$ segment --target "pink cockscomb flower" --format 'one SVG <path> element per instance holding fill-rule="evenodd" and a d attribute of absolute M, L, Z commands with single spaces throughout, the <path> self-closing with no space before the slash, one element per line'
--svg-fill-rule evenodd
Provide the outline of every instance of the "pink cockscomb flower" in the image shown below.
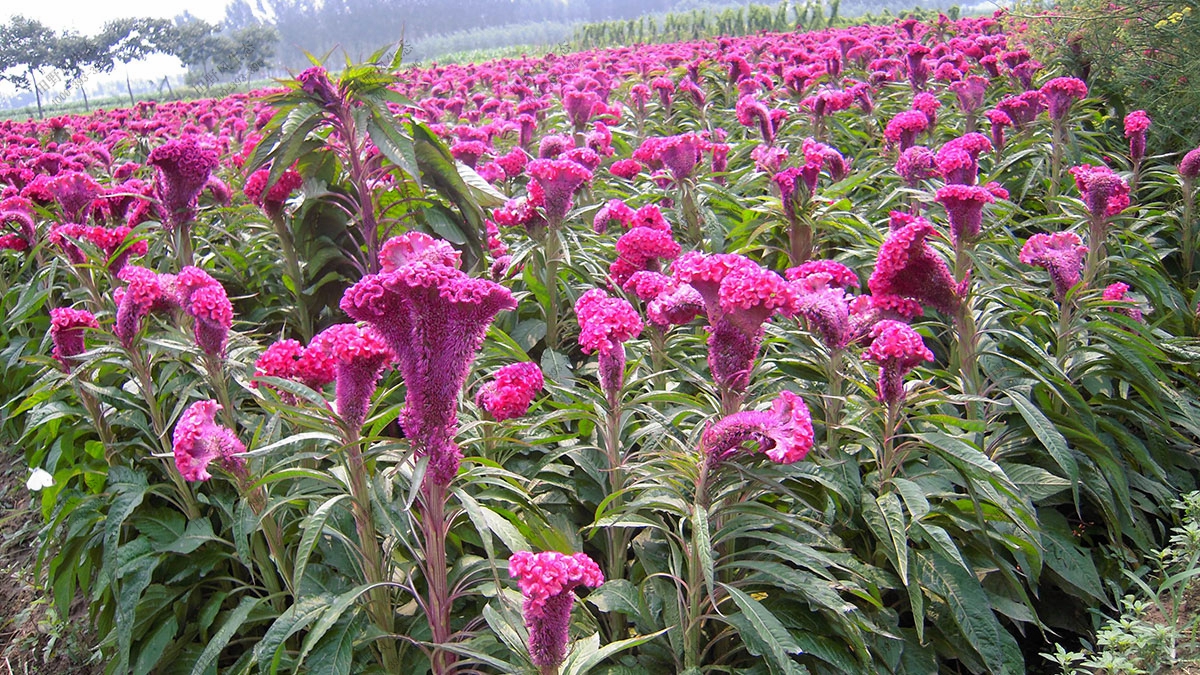
<path fill-rule="evenodd" d="M 1049 80 L 1039 89 L 1046 102 L 1048 114 L 1053 121 L 1058 122 L 1066 117 L 1073 102 L 1085 98 L 1087 94 L 1087 86 L 1082 80 L 1072 77 L 1060 77 Z"/>
<path fill-rule="evenodd" d="M 1129 187 L 1126 181 L 1106 166 L 1079 165 L 1071 168 L 1070 173 L 1074 176 L 1076 185 L 1086 206 L 1094 221 L 1101 222 L 1112 216 L 1118 215 L 1130 205 Z"/>
<path fill-rule="evenodd" d="M 612 223 L 616 223 L 623 227 L 628 227 L 634 217 L 635 211 L 622 200 L 618 199 L 611 199 L 598 210 L 593 220 L 593 230 L 599 234 L 604 233 Z"/>
<path fill-rule="evenodd" d="M 604 582 L 604 576 L 598 565 L 584 553 L 566 555 L 555 551 L 534 553 L 526 551 L 513 552 L 509 562 L 509 575 L 516 580 L 524 598 L 523 607 L 524 622 L 529 631 L 529 651 L 532 662 L 545 672 L 555 668 L 564 661 L 569 635 L 570 614 L 575 596 L 572 590 L 578 586 L 597 587 Z"/>
<path fill-rule="evenodd" d="M 64 221 L 69 222 L 84 222 L 93 202 L 104 193 L 104 188 L 90 175 L 80 172 L 65 172 L 59 174 L 50 180 L 47 185 L 51 193 L 60 206 Z"/>
<path fill-rule="evenodd" d="M 817 274 L 823 274 L 828 275 L 828 284 L 848 290 L 858 290 L 860 283 L 857 274 L 847 266 L 837 261 L 821 259 L 808 261 L 798 266 L 786 270 L 785 277 L 790 281 L 799 281 Z"/>
<path fill-rule="evenodd" d="M 326 329 L 313 338 L 311 345 L 332 357 L 335 364 L 335 395 L 338 415 L 347 426 L 355 430 L 359 430 L 365 420 L 371 397 L 374 393 L 383 370 L 395 359 L 390 347 L 371 327 L 352 324 L 336 324 Z"/>
<path fill-rule="evenodd" d="M 1144 110 L 1137 110 L 1127 114 L 1124 119 L 1124 134 L 1129 141 L 1131 161 L 1138 162 L 1145 156 L 1146 148 L 1146 133 L 1151 124 L 1151 119 Z"/>
<path fill-rule="evenodd" d="M 611 174 L 620 178 L 631 180 L 641 172 L 643 167 L 636 159 L 629 158 L 616 161 L 608 168 Z"/>
<path fill-rule="evenodd" d="M 1083 246 L 1079 236 L 1071 232 L 1057 232 L 1052 234 L 1041 233 L 1031 236 L 1022 247 L 1019 256 L 1020 263 L 1042 267 L 1049 272 L 1055 289 L 1055 297 L 1061 304 L 1070 289 L 1081 281 L 1083 266 L 1089 247 Z"/>
<path fill-rule="evenodd" d="M 583 166 L 571 160 L 536 159 L 529 162 L 525 170 L 531 176 L 531 186 L 536 185 L 541 196 L 540 202 L 546 217 L 552 228 L 559 227 L 572 205 L 573 194 L 592 179 L 592 172 Z"/>
<path fill-rule="evenodd" d="M 884 130 L 885 139 L 891 144 L 897 145 L 901 152 L 912 146 L 915 142 L 917 136 L 927 130 L 930 125 L 930 120 L 926 114 L 918 110 L 908 110 L 899 113 L 889 121 Z"/>
<path fill-rule="evenodd" d="M 69 372 L 76 361 L 76 357 L 85 350 L 84 329 L 98 329 L 99 325 L 96 318 L 91 312 L 69 308 L 54 308 L 50 310 L 51 320 L 50 336 L 54 345 L 52 356 L 61 363 L 64 369 Z"/>
<path fill-rule="evenodd" d="M 989 189 L 983 186 L 950 184 L 939 189 L 934 199 L 945 208 L 950 222 L 952 238 L 957 242 L 968 242 L 977 237 L 981 229 L 983 206 L 994 202 L 995 198 Z"/>
<path fill-rule="evenodd" d="M 195 318 L 194 333 L 197 344 L 209 356 L 221 356 L 224 352 L 229 330 L 232 324 L 233 314 L 232 305 L 223 286 L 205 271 L 193 266 L 184 268 L 175 278 L 176 300 L 187 314 Z"/>
<path fill-rule="evenodd" d="M 764 143 L 769 146 L 774 144 L 775 136 L 775 124 L 772 118 L 770 110 L 752 94 L 747 94 L 740 97 L 736 104 L 735 111 L 739 123 L 746 127 L 757 126 Z"/>
<path fill-rule="evenodd" d="M 182 414 L 173 434 L 173 452 L 177 468 L 184 479 L 191 482 L 208 480 L 212 477 L 207 468 L 215 460 L 226 470 L 235 474 L 242 474 L 245 470 L 245 461 L 237 455 L 245 452 L 245 447 L 233 431 L 216 423 L 215 416 L 222 408 L 215 400 L 196 401 Z"/>
<path fill-rule="evenodd" d="M 905 397 L 903 378 L 914 368 L 923 362 L 934 360 L 934 355 L 925 345 L 921 336 L 906 323 L 892 320 L 881 320 L 873 326 L 870 333 L 872 342 L 863 355 L 863 359 L 876 363 L 880 368 L 877 393 L 877 400 L 890 405 L 902 403 Z"/>
<path fill-rule="evenodd" d="M 748 442 L 757 444 L 757 450 L 763 452 L 774 462 L 781 464 L 790 464 L 803 460 L 813 446 L 814 436 L 810 413 L 804 401 L 795 393 L 785 390 L 780 392 L 769 411 L 740 411 L 727 416 L 705 429 L 701 439 L 701 452 L 709 463 L 716 464 L 728 458 L 745 447 Z"/>
<path fill-rule="evenodd" d="M 391 347 L 406 385 L 405 409 L 401 413 L 402 424 L 418 455 L 431 458 L 426 478 L 441 486 L 448 485 L 458 470 L 461 453 L 453 438 L 457 432 L 457 398 L 489 325 L 497 313 L 517 306 L 511 291 L 491 281 L 469 277 L 456 267 L 423 257 L 363 278 L 346 291 L 339 306 L 352 318 L 370 323 Z"/>
<path fill-rule="evenodd" d="M 1130 288 L 1127 283 L 1117 282 L 1106 287 L 1103 293 L 1103 300 L 1116 304 L 1111 310 L 1138 322 L 1143 322 L 1143 312 L 1137 305 L 1135 300 L 1126 296 Z"/>
<path fill-rule="evenodd" d="M 269 190 L 266 188 L 270 173 L 268 169 L 262 169 L 250 175 L 245 184 L 244 193 L 249 200 L 261 208 L 268 217 L 274 218 L 282 214 L 284 205 L 290 195 L 303 184 L 303 179 L 296 171 L 288 170 L 283 172 Z"/>
<path fill-rule="evenodd" d="M 991 141 L 984 135 L 977 133 L 969 133 L 947 142 L 939 150 L 936 156 L 936 162 L 939 171 L 944 177 L 948 184 L 975 185 L 978 177 L 978 156 L 993 149 Z"/>
<path fill-rule="evenodd" d="M 910 188 L 917 188 L 921 181 L 939 175 L 939 171 L 936 162 L 936 157 L 932 150 L 923 146 L 913 145 L 901 152 L 895 164 L 895 170 Z"/>
<path fill-rule="evenodd" d="M 609 274 L 615 286 L 623 286 L 632 274 L 641 271 L 660 271 L 661 261 L 672 260 L 681 253 L 681 246 L 674 240 L 669 227 L 665 229 L 641 226 L 632 228 L 620 237 L 616 243 L 617 258 L 610 267 Z"/>
<path fill-rule="evenodd" d="M 0 226 L 11 228 L 11 232 L 0 235 L 0 249 L 6 249 L 18 251 L 26 251 L 33 247 L 37 239 L 35 224 L 33 218 L 29 212 L 22 209 L 8 209 L 0 208 Z"/>
<path fill-rule="evenodd" d="M 1178 166 L 1178 173 L 1186 180 L 1195 180 L 1200 174 L 1200 148 L 1196 148 L 1185 154 Z"/>
<path fill-rule="evenodd" d="M 933 250 L 925 240 L 935 232 L 933 226 L 923 218 L 917 217 L 891 231 L 879 250 L 875 269 L 868 281 L 868 287 L 875 298 L 894 296 L 910 299 L 948 314 L 954 313 L 959 307 L 963 290 L 957 286 L 944 259 Z"/>
<path fill-rule="evenodd" d="M 990 124 L 992 144 L 997 153 L 1002 151 L 1005 145 L 1005 136 L 1004 129 L 1014 125 L 1013 120 L 1004 111 L 997 109 L 991 109 L 985 114 Z"/>
<path fill-rule="evenodd" d="M 623 343 L 639 335 L 643 327 L 643 323 L 632 305 L 624 299 L 609 297 L 602 289 L 592 289 L 582 295 L 576 302 L 575 310 L 580 328 L 579 344 L 585 352 L 599 352 L 599 376 L 601 387 L 610 403 L 616 401 L 622 388 L 626 358 Z"/>
<path fill-rule="evenodd" d="M 170 289 L 175 280 L 168 275 L 160 275 L 148 269 L 136 266 L 126 265 L 118 275 L 127 285 L 114 291 L 114 298 L 117 308 L 114 332 L 126 348 L 131 348 L 134 340 L 141 328 L 141 320 L 152 312 L 164 311 L 179 306 Z"/>
<path fill-rule="evenodd" d="M 219 164 L 217 149 L 202 144 L 198 137 L 193 135 L 171 140 L 151 151 L 147 163 L 157 169 L 156 190 L 166 214 L 166 227 L 173 228 L 185 225 L 195 218 L 196 200 L 208 181 L 209 177 Z"/>
<path fill-rule="evenodd" d="M 543 373 L 536 363 L 528 362 L 520 362 L 503 367 L 497 371 L 489 382 L 479 389 L 475 399 L 477 406 L 487 411 L 495 421 L 501 421 L 517 418 L 526 414 L 532 401 L 544 387 Z"/>

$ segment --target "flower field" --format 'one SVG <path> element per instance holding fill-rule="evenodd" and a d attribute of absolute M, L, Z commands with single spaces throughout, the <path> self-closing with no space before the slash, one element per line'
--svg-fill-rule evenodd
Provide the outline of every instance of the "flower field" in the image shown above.
<path fill-rule="evenodd" d="M 1195 199 L 1200 150 L 1147 147 L 1148 115 L 1115 110 L 1024 44 L 1024 25 L 998 16 L 759 35 L 397 71 L 398 62 L 349 65 L 338 75 L 316 65 L 268 92 L 0 125 L 0 344 L 3 438 L 37 473 L 43 527 L 37 567 L 59 617 L 83 597 L 105 673 L 1026 673 L 1046 666 L 1050 644 L 1091 636 L 1131 584 L 1123 569 L 1141 564 L 1175 526 L 1171 503 L 1197 485 L 1200 406 Z"/>

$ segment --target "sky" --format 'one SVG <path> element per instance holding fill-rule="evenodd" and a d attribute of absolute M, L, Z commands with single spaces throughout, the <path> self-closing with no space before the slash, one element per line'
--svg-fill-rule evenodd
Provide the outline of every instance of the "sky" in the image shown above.
<path fill-rule="evenodd" d="M 0 0 L 0 22 L 7 22 L 12 16 L 19 15 L 36 20 L 57 31 L 71 30 L 85 35 L 94 35 L 110 20 L 129 17 L 142 17 L 171 19 L 186 11 L 198 18 L 214 23 L 219 22 L 225 15 L 226 0 L 46 0 L 35 2 L 25 0 Z M 95 81 L 83 84 L 94 92 L 97 85 L 119 81 L 123 84 L 126 74 L 135 82 L 169 76 L 175 80 L 186 72 L 179 60 L 174 57 L 163 55 L 153 55 L 147 59 L 126 65 L 120 65 L 110 74 L 97 76 Z M 5 100 L 15 92 L 6 82 L 0 86 L 0 108 L 4 107 Z"/>

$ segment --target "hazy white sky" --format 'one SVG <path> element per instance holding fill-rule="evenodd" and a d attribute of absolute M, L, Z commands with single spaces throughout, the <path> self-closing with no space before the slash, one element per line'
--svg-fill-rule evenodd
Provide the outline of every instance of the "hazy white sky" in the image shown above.
<path fill-rule="evenodd" d="M 212 22 L 220 20 L 224 15 L 226 0 L 46 0 L 35 2 L 27 0 L 0 0 L 0 19 L 6 21 L 14 15 L 24 15 L 57 30 L 72 30 L 85 34 L 94 34 L 109 20 L 126 17 L 144 17 L 171 18 L 186 11 L 202 19 Z"/>

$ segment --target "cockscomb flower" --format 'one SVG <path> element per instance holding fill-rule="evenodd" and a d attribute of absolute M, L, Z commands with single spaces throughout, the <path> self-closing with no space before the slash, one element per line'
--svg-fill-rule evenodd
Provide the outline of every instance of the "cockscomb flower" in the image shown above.
<path fill-rule="evenodd" d="M 895 164 L 895 170 L 910 188 L 917 188 L 921 181 L 939 175 L 939 171 L 936 164 L 936 157 L 933 151 L 926 147 L 917 145 L 913 145 L 901 152 Z"/>
<path fill-rule="evenodd" d="M 591 171 L 579 164 L 569 160 L 560 160 L 538 159 L 529 162 L 526 169 L 531 178 L 531 184 L 540 188 L 541 202 L 546 218 L 552 228 L 559 226 L 572 206 L 572 199 L 575 192 L 592 179 Z"/>
<path fill-rule="evenodd" d="M 970 241 L 979 235 L 982 222 L 982 210 L 984 205 L 995 201 L 993 194 L 985 186 L 949 184 L 939 189 L 934 199 L 945 208 L 950 222 L 952 238 L 956 242 Z"/>
<path fill-rule="evenodd" d="M 625 354 L 623 343 L 641 333 L 643 323 L 632 305 L 624 299 L 609 297 L 602 289 L 592 289 L 582 295 L 576 302 L 575 310 L 580 328 L 579 344 L 587 354 L 595 350 L 599 356 L 599 376 L 601 387 L 610 403 L 615 402 L 624 384 Z"/>
<path fill-rule="evenodd" d="M 341 98 L 335 86 L 331 81 L 325 68 L 321 66 L 313 66 L 303 71 L 296 76 L 296 81 L 300 83 L 301 89 L 317 98 L 323 106 L 332 107 L 339 102 Z"/>
<path fill-rule="evenodd" d="M 213 461 L 217 461 L 222 468 L 234 474 L 242 474 L 245 470 L 245 461 L 237 455 L 245 452 L 245 446 L 231 429 L 216 424 L 215 415 L 223 408 L 215 400 L 196 401 L 182 414 L 173 434 L 173 450 L 176 466 L 183 478 L 190 482 L 205 481 L 211 478 L 208 468 Z"/>
<path fill-rule="evenodd" d="M 1034 121 L 1047 104 L 1044 96 L 1038 90 L 1031 90 L 1016 96 L 1005 97 L 997 103 L 997 108 L 1006 114 L 1017 128 L 1024 128 Z"/>
<path fill-rule="evenodd" d="M 52 356 L 61 363 L 65 370 L 69 372 L 76 361 L 76 357 L 85 350 L 84 330 L 88 328 L 98 329 L 99 325 L 95 317 L 91 312 L 69 308 L 54 308 L 50 310 L 51 321 L 50 336 L 54 345 Z"/>
<path fill-rule="evenodd" d="M 639 174 L 643 168 L 640 162 L 635 159 L 630 158 L 616 161 L 608 168 L 611 174 L 620 178 L 631 180 Z"/>
<path fill-rule="evenodd" d="M 194 333 L 197 344 L 207 354 L 214 357 L 223 355 L 233 316 L 232 306 L 222 285 L 202 269 L 192 266 L 184 268 L 174 279 L 174 285 L 177 303 L 189 315 L 195 318 Z"/>
<path fill-rule="evenodd" d="M 934 355 L 925 345 L 920 335 L 906 323 L 892 320 L 882 320 L 873 326 L 870 333 L 872 342 L 863 355 L 863 359 L 876 363 L 880 368 L 876 400 L 891 405 L 902 403 L 905 397 L 903 378 L 914 368 L 923 362 L 934 360 Z"/>
<path fill-rule="evenodd" d="M 959 81 L 950 83 L 949 87 L 956 95 L 959 106 L 963 113 L 969 115 L 982 106 L 989 83 L 988 79 L 978 75 L 971 75 Z"/>
<path fill-rule="evenodd" d="M 536 396 L 544 387 L 544 378 L 541 370 L 535 362 L 519 362 L 503 367 L 497 371 L 489 382 L 479 389 L 475 399 L 477 406 L 487 411 L 495 421 L 501 421 L 517 418 L 526 414 L 531 403 Z"/>
<path fill-rule="evenodd" d="M 166 227 L 171 228 L 185 225 L 195 217 L 196 201 L 213 171 L 217 168 L 219 161 L 216 149 L 201 144 L 196 136 L 185 136 L 168 142 L 151 151 L 147 163 L 157 168 L 156 191 L 166 213 Z"/>
<path fill-rule="evenodd" d="M 1040 91 L 1046 102 L 1048 114 L 1053 121 L 1057 122 L 1065 118 L 1073 102 L 1085 98 L 1087 94 L 1087 86 L 1082 80 L 1072 77 L 1059 77 L 1050 80 L 1041 86 Z"/>
<path fill-rule="evenodd" d="M 1074 176 L 1076 185 L 1086 206 L 1094 221 L 1100 222 L 1112 216 L 1118 215 L 1130 205 L 1129 188 L 1126 181 L 1106 166 L 1079 165 L 1071 168 L 1070 173 Z"/>
<path fill-rule="evenodd" d="M 52 178 L 47 184 L 51 193 L 61 208 L 63 219 L 68 222 L 83 222 L 87 215 L 94 200 L 103 195 L 104 190 L 92 176 L 81 172 L 64 172 Z"/>
<path fill-rule="evenodd" d="M 695 133 L 689 133 L 665 138 L 663 143 L 658 146 L 658 156 L 663 165 L 670 170 L 677 183 L 681 183 L 690 177 L 700 158 L 701 139 Z"/>
<path fill-rule="evenodd" d="M 763 145 L 755 147 L 751 152 L 751 158 L 755 163 L 756 169 L 761 172 L 772 174 L 779 172 L 781 166 L 789 158 L 789 153 L 786 148 Z"/>
<path fill-rule="evenodd" d="M 992 150 L 993 146 L 987 137 L 978 133 L 970 133 L 947 142 L 939 149 L 935 160 L 939 171 L 949 184 L 973 185 L 978 181 L 978 155 Z"/>
<path fill-rule="evenodd" d="M 860 283 L 857 274 L 847 266 L 837 261 L 821 259 L 823 260 L 810 260 L 798 266 L 790 268 L 785 271 L 785 278 L 789 281 L 799 281 L 817 274 L 823 274 L 828 275 L 828 284 L 848 290 L 858 290 Z"/>
<path fill-rule="evenodd" d="M 0 226 L 11 227 L 14 231 L 0 235 L 0 248 L 18 251 L 25 251 L 32 248 L 36 240 L 36 231 L 34 221 L 29 211 L 14 209 L 0 209 Z"/>
<path fill-rule="evenodd" d="M 461 265 L 461 254 L 447 242 L 433 237 L 422 232 L 413 231 L 401 236 L 393 237 L 384 242 L 379 255 L 382 272 L 392 272 L 406 265 L 421 261 L 456 268 Z"/>
<path fill-rule="evenodd" d="M 775 126 L 772 120 L 771 114 L 767 107 L 752 94 L 748 94 L 740 97 L 736 103 L 735 110 L 739 123 L 748 127 L 757 125 L 763 141 L 768 145 L 773 145 L 775 137 Z"/>
<path fill-rule="evenodd" d="M 763 452 L 774 462 L 781 464 L 790 464 L 803 460 L 813 446 L 814 436 L 810 413 L 804 401 L 795 393 L 785 390 L 780 392 L 769 411 L 742 411 L 731 414 L 706 428 L 701 439 L 701 453 L 712 463 L 719 463 L 744 448 L 747 443 L 755 443 L 757 451 Z"/>
<path fill-rule="evenodd" d="M 634 210 L 621 199 L 611 199 L 597 211 L 593 221 L 593 230 L 600 235 L 605 232 L 611 224 L 615 222 L 623 227 L 628 227 L 634 216 Z"/>
<path fill-rule="evenodd" d="M 1049 272 L 1055 289 L 1055 296 L 1058 302 L 1062 302 L 1070 289 L 1081 281 L 1084 262 L 1089 248 L 1083 245 L 1079 236 L 1071 232 L 1057 232 L 1052 234 L 1041 233 L 1031 236 L 1022 247 L 1019 256 L 1020 263 L 1042 267 Z"/>
<path fill-rule="evenodd" d="M 371 397 L 375 391 L 383 369 L 394 360 L 394 353 L 386 343 L 371 327 L 352 324 L 336 324 L 326 329 L 312 339 L 312 344 L 323 353 L 332 357 L 335 365 L 335 392 L 337 413 L 346 425 L 355 430 L 360 428 L 365 420 Z"/>
<path fill-rule="evenodd" d="M 578 586 L 597 587 L 604 582 L 604 576 L 598 565 L 583 552 L 569 556 L 555 551 L 534 553 L 526 551 L 513 552 L 509 562 L 509 575 L 516 580 L 524 598 L 523 607 L 524 622 L 529 631 L 529 651 L 532 662 L 541 669 L 555 669 L 565 658 L 569 632 L 570 613 L 574 602 L 573 589 Z"/>
<path fill-rule="evenodd" d="M 933 226 L 925 219 L 917 217 L 891 231 L 879 250 L 875 269 L 867 282 L 873 297 L 897 296 L 913 300 L 948 314 L 954 313 L 959 307 L 964 289 L 956 285 L 945 260 L 930 247 L 926 239 L 935 232 Z"/>
<path fill-rule="evenodd" d="M 1130 157 L 1132 161 L 1138 162 L 1144 157 L 1146 150 L 1146 133 L 1151 123 L 1151 119 L 1144 110 L 1137 110 L 1127 114 L 1124 119 L 1124 133 L 1130 143 Z"/>
<path fill-rule="evenodd" d="M 997 109 L 987 111 L 986 116 L 990 124 L 992 145 L 998 153 L 1002 151 L 1005 145 L 1005 135 L 1004 130 L 1006 127 L 1013 126 L 1013 120 L 1004 111 Z"/>
<path fill-rule="evenodd" d="M 908 110 L 899 113 L 889 121 L 884 130 L 885 139 L 891 144 L 897 145 L 901 152 L 912 146 L 915 142 L 917 136 L 927 130 L 930 124 L 929 118 L 923 112 L 916 110 Z"/>
<path fill-rule="evenodd" d="M 426 259 L 420 259 L 366 277 L 347 289 L 339 305 L 352 318 L 370 323 L 393 350 L 406 386 L 405 408 L 401 415 L 402 424 L 418 455 L 430 457 L 427 479 L 439 485 L 448 485 L 456 473 L 462 455 L 453 439 L 457 431 L 457 398 L 488 327 L 499 311 L 515 308 L 516 304 L 511 292 L 495 282 L 470 277 L 455 267 Z"/>
<path fill-rule="evenodd" d="M 117 277 L 126 282 L 126 287 L 115 289 L 114 298 L 117 308 L 114 332 L 126 348 L 131 348 L 135 337 L 141 329 L 141 320 L 152 312 L 165 311 L 178 305 L 169 288 L 174 279 L 166 275 L 160 275 L 148 269 L 136 266 L 126 265 Z"/>
<path fill-rule="evenodd" d="M 296 365 L 303 354 L 304 348 L 299 342 L 293 339 L 284 339 L 270 345 L 255 361 L 255 378 L 264 377 L 271 377 L 283 379 L 294 379 L 296 372 Z M 258 388 L 260 384 L 256 379 L 251 382 L 251 387 Z"/>
<path fill-rule="evenodd" d="M 609 274 L 615 286 L 623 286 L 632 274 L 641 271 L 659 271 L 661 261 L 675 259 L 681 252 L 681 247 L 673 238 L 670 229 L 661 229 L 653 227 L 633 227 L 621 236 L 616 243 L 617 258 L 610 267 Z"/>
<path fill-rule="evenodd" d="M 271 172 L 265 168 L 252 173 L 245 183 L 244 192 L 249 200 L 261 208 L 268 217 L 274 218 L 282 214 L 284 205 L 290 195 L 303 184 L 303 179 L 297 172 L 290 170 L 284 171 L 270 189 L 265 189 Z"/>
<path fill-rule="evenodd" d="M 1107 286 L 1103 292 L 1103 300 L 1113 303 L 1118 303 L 1118 306 L 1112 308 L 1112 311 L 1122 314 L 1135 321 L 1139 322 L 1143 322 L 1143 313 L 1132 298 L 1126 297 L 1130 287 L 1126 284 L 1121 282 L 1117 282 Z"/>
<path fill-rule="evenodd" d="M 1193 180 L 1200 176 L 1200 148 L 1196 148 L 1185 154 L 1178 166 L 1178 172 L 1184 179 Z"/>
<path fill-rule="evenodd" d="M 672 278 L 671 283 L 658 292 L 648 303 L 646 309 L 647 321 L 661 332 L 665 333 L 672 325 L 685 325 L 706 311 L 703 298 L 691 285 L 676 283 Z"/>

